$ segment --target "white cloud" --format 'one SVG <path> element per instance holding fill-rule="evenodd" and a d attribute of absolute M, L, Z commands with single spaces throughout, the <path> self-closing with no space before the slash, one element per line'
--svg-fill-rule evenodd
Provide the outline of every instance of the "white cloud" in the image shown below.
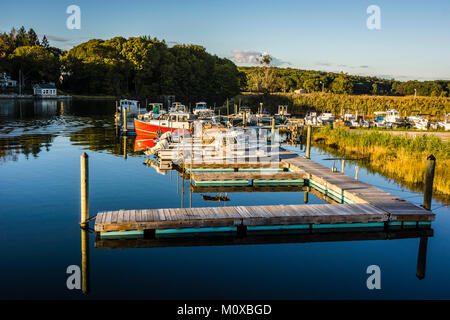
<path fill-rule="evenodd" d="M 233 55 L 232 60 L 237 63 L 241 64 L 252 65 L 260 65 L 260 61 L 262 56 L 266 56 L 268 55 L 272 58 L 271 63 L 272 66 L 290 65 L 291 63 L 281 60 L 270 55 L 266 52 L 262 52 L 247 50 L 232 50 Z"/>

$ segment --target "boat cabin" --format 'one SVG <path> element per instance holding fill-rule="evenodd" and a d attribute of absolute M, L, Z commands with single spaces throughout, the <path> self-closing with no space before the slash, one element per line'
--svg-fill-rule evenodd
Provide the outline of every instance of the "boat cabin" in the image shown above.
<path fill-rule="evenodd" d="M 120 100 L 119 104 L 120 108 L 120 112 L 122 112 L 125 107 L 126 109 L 128 114 L 138 114 L 139 112 L 139 101 L 135 100 L 131 100 L 123 99 L 124 100 Z"/>

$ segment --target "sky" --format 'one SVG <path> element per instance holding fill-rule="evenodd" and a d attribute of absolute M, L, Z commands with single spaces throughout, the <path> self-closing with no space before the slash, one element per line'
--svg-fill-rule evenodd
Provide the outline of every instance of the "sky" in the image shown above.
<path fill-rule="evenodd" d="M 93 38 L 108 39 L 117 36 L 127 37 L 148 35 L 165 41 L 169 44 L 198 44 L 204 46 L 208 52 L 231 59 L 239 65 L 253 65 L 258 55 L 268 53 L 274 58 L 273 64 L 282 67 L 286 67 L 373 76 L 401 80 L 422 80 L 450 79 L 450 0 L 430 0 L 424 1 L 408 0 L 370 0 L 317 0 L 313 1 L 291 0 L 167 0 L 161 1 L 145 0 L 70 0 L 10 1 L 2 0 L 0 4 L 0 32 L 8 31 L 13 27 L 33 28 L 40 36 L 47 35 L 51 45 L 66 49 Z M 66 22 L 70 15 L 66 11 L 70 5 L 78 5 L 81 12 L 80 29 L 67 29 Z M 371 4 L 380 8 L 380 29 L 369 29 L 366 22 L 373 14 L 366 11 Z"/>

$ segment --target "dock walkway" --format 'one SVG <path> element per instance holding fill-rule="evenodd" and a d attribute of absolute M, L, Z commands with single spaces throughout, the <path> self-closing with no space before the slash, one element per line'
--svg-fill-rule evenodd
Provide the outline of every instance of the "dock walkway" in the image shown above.
<path fill-rule="evenodd" d="M 390 216 L 390 220 L 409 221 L 431 221 L 435 219 L 433 213 L 411 203 L 373 186 L 358 180 L 356 180 L 342 173 L 336 172 L 332 172 L 331 169 L 313 161 L 292 153 L 289 155 L 281 155 L 281 161 L 288 164 L 291 169 L 297 170 L 309 174 L 309 185 L 328 189 L 349 199 L 354 203 L 368 203 L 386 212 Z"/>
<path fill-rule="evenodd" d="M 236 172 L 192 173 L 194 179 L 206 179 L 223 180 L 236 178 L 243 179 L 266 178 L 270 175 L 270 179 L 303 179 L 308 186 L 325 194 L 329 194 L 342 203 L 326 204 L 297 205 L 249 206 L 221 207 L 186 208 L 150 209 L 142 210 L 123 210 L 98 213 L 95 225 L 95 232 L 142 230 L 150 230 L 235 227 L 278 226 L 294 225 L 300 228 L 331 227 L 343 224 L 378 224 L 386 226 L 407 223 L 417 224 L 430 222 L 434 220 L 433 213 L 389 193 L 340 173 L 333 172 L 327 167 L 293 153 L 284 151 L 281 155 L 280 167 L 288 167 L 291 172 L 277 172 L 262 176 L 262 172 Z"/>

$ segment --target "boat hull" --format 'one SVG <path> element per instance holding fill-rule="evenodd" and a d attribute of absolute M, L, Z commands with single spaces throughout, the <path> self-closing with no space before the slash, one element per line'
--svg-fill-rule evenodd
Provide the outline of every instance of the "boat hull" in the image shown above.
<path fill-rule="evenodd" d="M 189 127 L 189 123 L 185 122 L 178 122 L 170 123 L 170 128 L 168 121 L 153 120 L 149 121 L 142 121 L 134 118 L 135 130 L 137 135 L 146 136 L 158 136 L 168 131 L 173 132 L 186 133 L 190 133 Z"/>

